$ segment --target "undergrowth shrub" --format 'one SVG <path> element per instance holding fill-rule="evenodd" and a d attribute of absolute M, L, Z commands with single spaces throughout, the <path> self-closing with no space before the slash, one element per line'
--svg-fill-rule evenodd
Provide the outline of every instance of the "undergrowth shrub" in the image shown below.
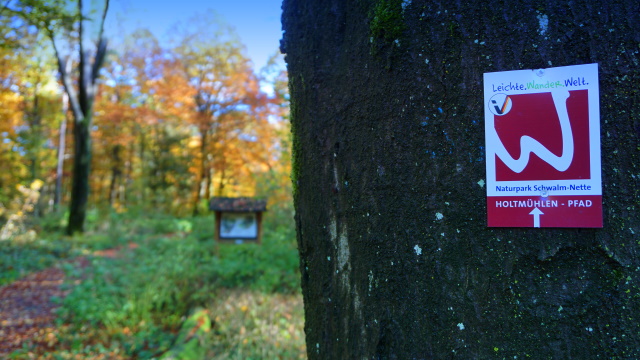
<path fill-rule="evenodd" d="M 102 327 L 112 341 L 116 341 L 129 357 L 149 358 L 169 349 L 174 334 L 189 311 L 196 307 L 208 307 L 215 303 L 222 289 L 239 289 L 259 294 L 282 294 L 286 296 L 299 296 L 298 258 L 294 240 L 293 226 L 287 226 L 282 223 L 274 225 L 265 220 L 262 244 L 215 244 L 213 240 L 213 216 L 184 219 L 179 219 L 159 215 L 145 220 L 133 218 L 128 223 L 120 222 L 112 226 L 124 226 L 116 232 L 129 241 L 134 241 L 139 245 L 132 250 L 122 251 L 117 258 L 93 258 L 90 267 L 81 275 L 75 274 L 79 283 L 63 301 L 59 313 L 61 322 L 72 324 L 77 329 L 83 326 Z"/>
<path fill-rule="evenodd" d="M 0 286 L 8 284 L 33 272 L 52 266 L 61 259 L 67 258 L 73 256 L 74 252 L 70 244 L 62 242 L 43 239 L 32 239 L 21 241 L 12 239 L 8 241 L 0 241 Z"/>

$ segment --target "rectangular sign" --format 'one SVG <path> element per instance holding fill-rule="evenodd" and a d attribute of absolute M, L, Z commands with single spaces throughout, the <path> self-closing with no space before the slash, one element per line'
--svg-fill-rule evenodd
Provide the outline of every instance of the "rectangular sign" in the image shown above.
<path fill-rule="evenodd" d="M 602 227 L 602 204 L 598 70 L 597 63 L 553 68 L 484 73 L 484 82 L 488 227 Z"/>
<path fill-rule="evenodd" d="M 220 239 L 257 239 L 258 235 L 258 225 L 256 213 L 236 213 L 224 212 L 221 216 L 221 222 L 219 232 Z"/>

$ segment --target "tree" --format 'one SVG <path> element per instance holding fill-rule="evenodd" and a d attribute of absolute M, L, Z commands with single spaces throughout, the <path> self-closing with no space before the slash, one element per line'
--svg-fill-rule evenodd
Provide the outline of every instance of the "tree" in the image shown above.
<path fill-rule="evenodd" d="M 48 134 L 54 126 L 54 120 L 58 120 L 60 113 L 59 89 L 56 82 L 54 60 L 46 51 L 46 44 L 42 44 L 44 39 L 38 39 L 39 41 L 33 44 L 31 50 L 23 54 L 21 65 L 21 83 L 18 88 L 23 100 L 22 108 L 23 118 L 23 126 L 19 127 L 18 133 L 21 145 L 26 155 L 26 159 L 29 164 L 30 182 L 45 177 L 42 173 L 42 162 L 47 156 L 46 152 L 52 152 L 45 149 L 48 142 Z M 39 50 L 44 47 L 45 51 Z"/>
<path fill-rule="evenodd" d="M 94 150 L 92 166 L 93 179 L 92 192 L 102 193 L 111 207 L 118 207 L 117 200 L 124 198 L 126 187 L 124 179 L 126 160 L 131 157 L 127 154 L 128 145 L 135 141 L 132 131 L 135 126 L 135 120 L 138 114 L 132 106 L 135 102 L 132 98 L 132 86 L 126 75 L 126 69 L 116 61 L 111 60 L 102 70 L 104 81 L 101 85 L 95 103 L 95 130 L 93 134 L 94 144 Z M 103 191 L 101 182 L 96 183 L 95 178 L 108 178 L 107 191 Z"/>
<path fill-rule="evenodd" d="M 54 62 L 43 36 L 39 36 L 34 29 L 26 29 L 25 23 L 9 17 L 0 17 L 0 32 L 3 39 L 0 45 L 0 56 L 2 60 L 0 76 L 2 83 L 0 87 L 0 100 L 2 107 L 0 114 L 0 131 L 3 149 L 1 157 L 0 184 L 0 201 L 7 201 L 6 195 L 16 194 L 17 184 L 28 184 L 37 179 L 46 179 L 49 174 L 48 170 L 53 164 L 52 142 L 48 141 L 48 137 L 59 119 L 58 90 L 55 77 Z M 40 206 L 36 206 L 35 213 L 39 214 Z"/>
<path fill-rule="evenodd" d="M 269 197 L 269 209 L 280 208 L 293 214 L 293 208 L 291 188 L 291 130 L 289 124 L 289 103 L 288 78 L 283 55 L 279 51 L 270 57 L 267 64 L 261 71 L 261 77 L 264 84 L 272 88 L 275 95 L 274 101 L 270 104 L 271 108 L 270 112 L 277 121 L 271 121 L 273 136 L 273 159 L 270 163 L 269 171 L 260 176 L 258 182 L 258 196 Z"/>
<path fill-rule="evenodd" d="M 50 181 L 53 177 L 51 171 L 55 165 L 54 148 L 51 138 L 63 114 L 60 109 L 60 91 L 56 78 L 55 62 L 45 42 L 46 38 L 41 38 L 34 42 L 28 51 L 24 50 L 23 59 L 21 63 L 21 83 L 18 87 L 23 99 L 22 106 L 23 120 L 21 126 L 15 128 L 17 132 L 16 140 L 21 152 L 25 153 L 24 160 L 28 165 L 29 171 L 28 183 L 38 180 L 44 180 L 42 195 L 51 190 Z M 34 208 L 34 213 L 37 217 L 42 213 L 45 200 L 45 196 L 38 196 L 38 202 Z"/>
<path fill-rule="evenodd" d="M 39 0 L 23 0 L 14 4 L 13 13 L 18 14 L 45 33 L 50 38 L 57 59 L 59 76 L 69 99 L 70 106 L 74 119 L 74 162 L 71 200 L 67 234 L 83 232 L 89 192 L 89 180 L 92 151 L 91 144 L 91 133 L 93 113 L 93 104 L 96 93 L 98 75 L 107 52 L 107 42 L 103 35 L 103 27 L 110 0 L 105 0 L 104 5 L 98 13 L 97 43 L 94 48 L 90 41 L 92 26 L 89 14 L 92 9 L 81 0 L 77 1 L 77 11 L 69 11 L 66 0 L 43 1 Z M 71 60 L 71 55 L 77 48 L 77 80 L 68 68 Z M 69 54 L 65 56 L 61 43 L 67 42 Z"/>
<path fill-rule="evenodd" d="M 307 344 L 309 359 L 553 359 L 640 358 L 640 271 L 640 217 L 636 216 L 640 189 L 638 170 L 638 126 L 640 94 L 637 45 L 640 28 L 636 1 L 507 2 L 501 1 L 404 1 L 398 0 L 354 1 L 284 0 L 282 45 L 288 64 L 292 109 L 294 197 L 305 307 Z M 482 77 L 487 72 L 581 64 L 599 62 L 603 169 L 604 229 L 566 229 L 486 228 L 484 139 Z"/>
<path fill-rule="evenodd" d="M 0 204 L 9 202 L 16 194 L 15 186 L 10 186 L 15 184 L 15 178 L 22 180 L 25 176 L 24 162 L 20 153 L 17 149 L 17 131 L 24 117 L 22 105 L 24 101 L 23 97 L 19 90 L 22 81 L 20 76 L 21 70 L 19 65 L 22 61 L 22 57 L 12 49 L 8 48 L 0 47 L 0 76 L 3 80 L 0 86 L 0 102 L 2 105 L 0 108 L 0 133 L 2 140 L 0 144 Z"/>
<path fill-rule="evenodd" d="M 183 66 L 174 53 L 162 47 L 148 30 L 138 30 L 129 37 L 122 59 L 123 72 L 131 74 L 123 77 L 134 85 L 126 105 L 132 107 L 131 111 L 134 115 L 132 134 L 136 135 L 139 147 L 137 159 L 132 158 L 129 163 L 137 162 L 139 186 L 143 189 L 139 192 L 144 201 L 147 190 L 152 194 L 151 202 L 155 208 L 169 207 L 173 210 L 184 208 L 183 200 L 189 198 L 191 185 L 189 181 L 191 176 L 187 170 L 192 161 L 191 148 L 189 139 L 192 132 L 189 127 L 195 92 L 191 87 L 188 79 L 185 75 Z"/>
<path fill-rule="evenodd" d="M 107 49 L 107 42 L 103 34 L 103 27 L 108 9 L 109 0 L 105 0 L 105 3 L 100 20 L 98 34 L 98 41 L 94 51 L 90 49 L 87 37 L 88 18 L 84 18 L 79 21 L 79 29 L 78 52 L 79 57 L 78 72 L 78 86 L 77 93 L 72 81 L 71 75 L 66 69 L 66 62 L 56 46 L 55 33 L 49 32 L 57 56 L 59 72 L 70 102 L 72 112 L 74 116 L 74 162 L 71 199 L 69 210 L 70 211 L 67 231 L 69 235 L 84 231 L 84 222 L 86 214 L 89 191 L 89 179 L 92 149 L 91 144 L 91 134 L 93 110 L 93 102 L 95 97 L 99 72 L 105 58 Z M 80 16 L 84 17 L 82 0 L 78 0 L 78 12 Z"/>
<path fill-rule="evenodd" d="M 199 139 L 199 167 L 194 188 L 193 214 L 197 215 L 201 197 L 209 198 L 214 169 L 221 177 L 221 185 L 228 169 L 242 169 L 246 159 L 242 159 L 239 153 L 232 150 L 252 149 L 259 141 L 268 141 L 267 137 L 256 138 L 257 141 L 242 141 L 253 137 L 251 130 L 257 130 L 252 125 L 264 120 L 259 128 L 263 130 L 268 127 L 263 112 L 270 100 L 260 89 L 258 79 L 254 73 L 248 58 L 244 55 L 244 47 L 231 27 L 227 25 L 212 11 L 195 17 L 187 24 L 181 24 L 176 27 L 176 32 L 180 37 L 174 52 L 177 62 L 183 66 L 184 78 L 188 80 L 194 94 L 190 115 L 186 117 L 197 131 Z M 257 154 L 251 150 L 248 154 Z M 232 157 L 237 161 L 233 165 Z"/>

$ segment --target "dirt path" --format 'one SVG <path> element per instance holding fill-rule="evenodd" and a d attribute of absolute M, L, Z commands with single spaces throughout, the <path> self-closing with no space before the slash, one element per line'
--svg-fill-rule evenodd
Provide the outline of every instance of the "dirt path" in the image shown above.
<path fill-rule="evenodd" d="M 29 275 L 8 285 L 0 287 L 0 359 L 21 348 L 25 343 L 38 339 L 36 345 L 47 348 L 48 337 L 55 338 L 54 331 L 55 310 L 59 306 L 52 302 L 52 297 L 63 298 L 68 294 L 69 290 L 65 291 L 60 288 L 65 279 L 65 273 L 58 265 Z M 95 252 L 93 256 L 99 256 L 112 258 L 118 256 L 120 248 Z M 69 261 L 76 267 L 83 268 L 89 266 L 89 261 L 85 256 Z M 130 249 L 137 247 L 137 244 L 128 244 Z"/>
<path fill-rule="evenodd" d="M 21 348 L 24 343 L 36 335 L 40 338 L 46 338 L 46 334 L 51 332 L 57 306 L 51 301 L 52 297 L 64 297 L 68 293 L 60 289 L 65 277 L 64 271 L 58 267 L 52 267 L 42 271 L 31 274 L 6 286 L 0 288 L 0 357 L 5 356 L 14 351 Z M 87 258 L 79 258 L 72 261 L 77 266 L 87 266 Z"/>

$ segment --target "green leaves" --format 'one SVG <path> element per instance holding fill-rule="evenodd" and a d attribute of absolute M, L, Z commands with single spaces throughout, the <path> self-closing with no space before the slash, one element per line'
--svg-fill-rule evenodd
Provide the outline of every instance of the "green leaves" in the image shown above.
<path fill-rule="evenodd" d="M 68 0 L 22 0 L 15 2 L 10 10 L 12 13 L 21 17 L 31 24 L 48 32 L 50 36 L 61 29 L 70 32 L 74 29 L 75 24 L 81 19 L 79 12 L 75 10 Z"/>
<path fill-rule="evenodd" d="M 208 333 L 211 329 L 211 321 L 207 310 L 203 309 L 196 309 L 184 322 L 181 327 L 174 345 L 170 350 L 160 357 L 160 360 L 197 360 L 206 358 L 206 349 Z"/>

